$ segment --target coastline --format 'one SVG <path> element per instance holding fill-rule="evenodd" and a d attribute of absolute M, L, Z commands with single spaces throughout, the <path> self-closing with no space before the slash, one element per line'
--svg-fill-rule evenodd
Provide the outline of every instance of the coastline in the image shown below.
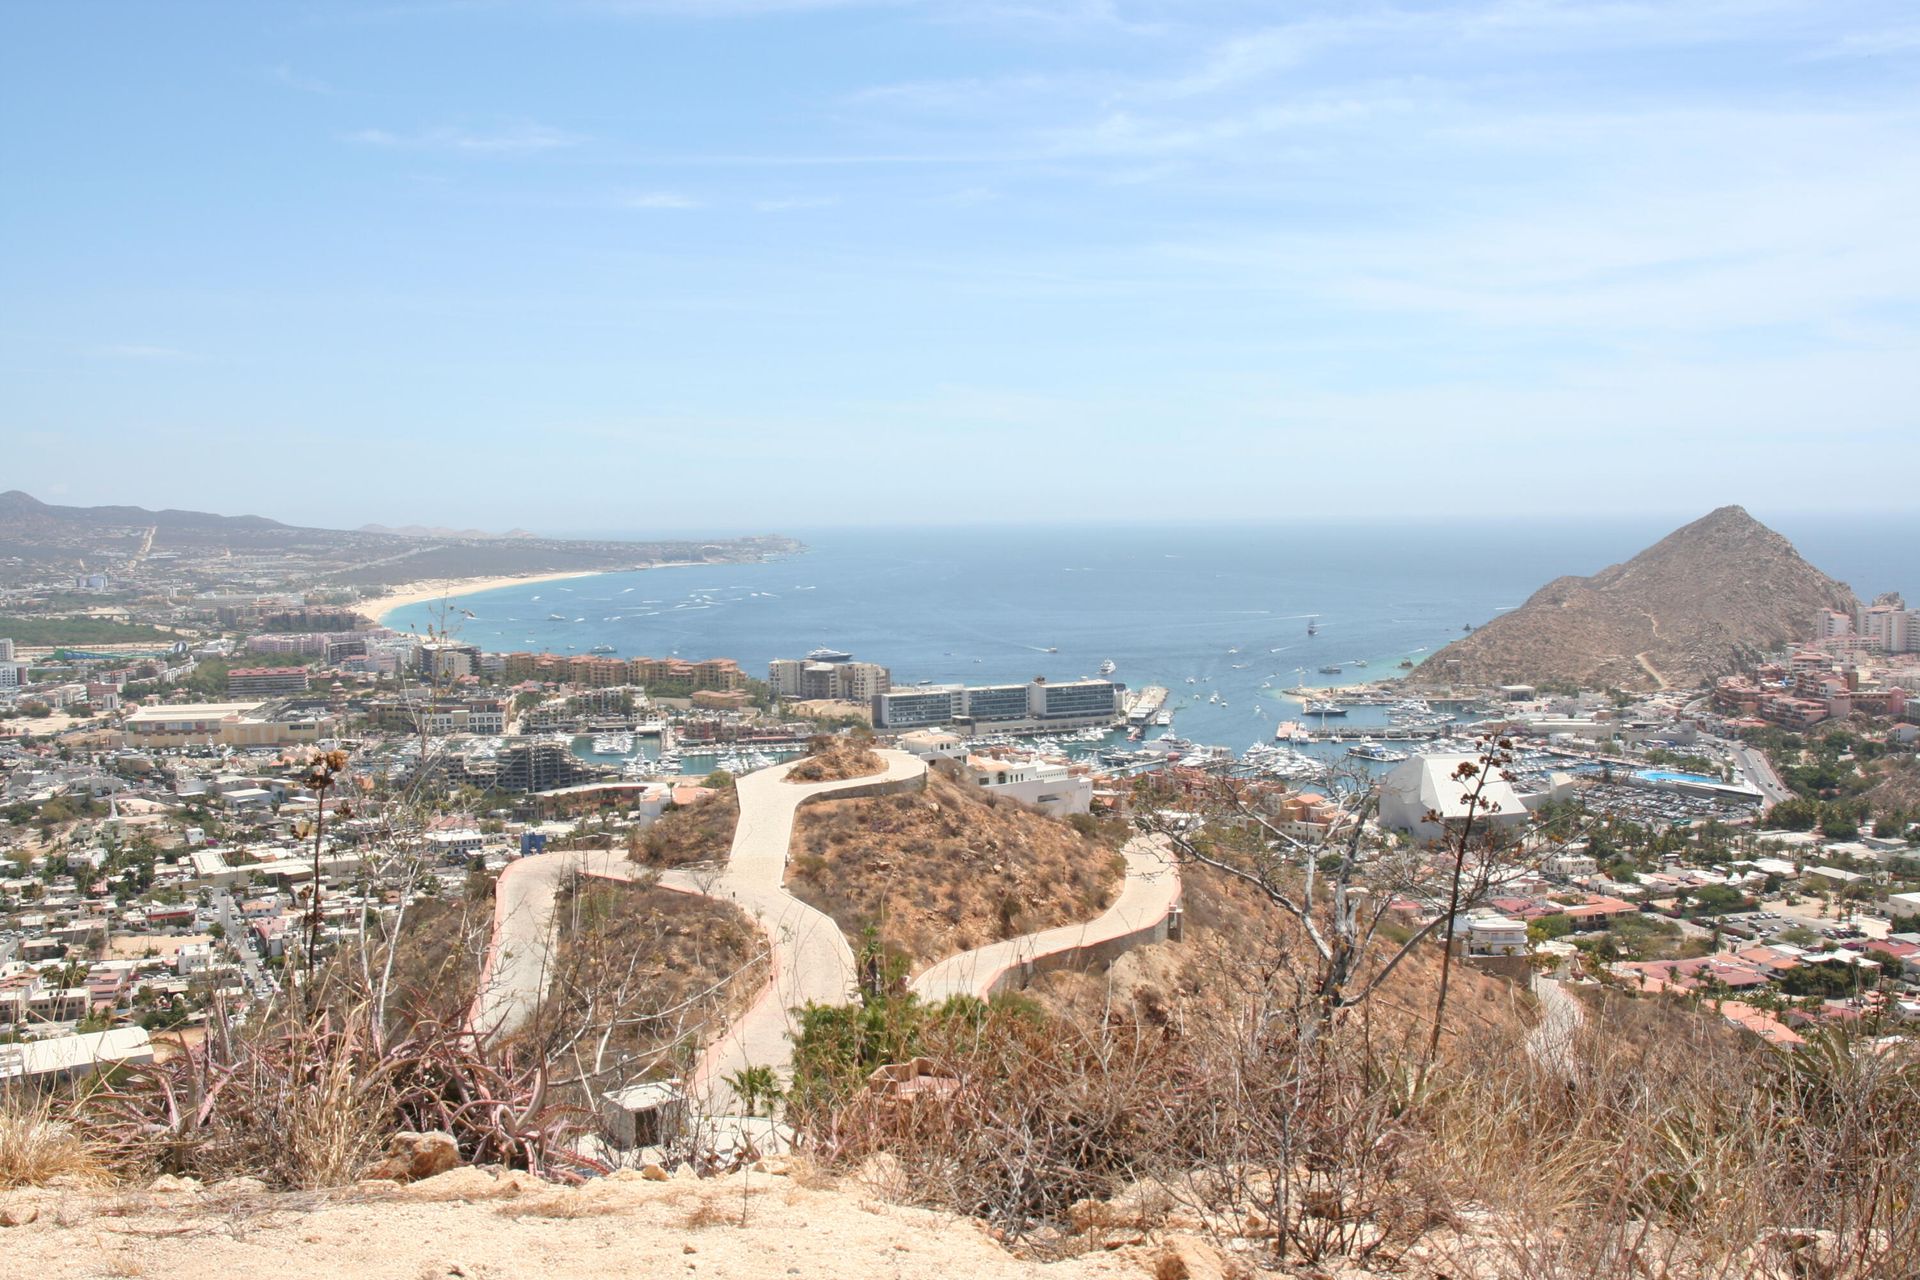
<path fill-rule="evenodd" d="M 481 593 L 510 587 L 536 585 L 604 575 L 670 567 L 692 567 L 704 562 L 687 561 L 656 563 L 624 567 L 468 578 L 434 579 L 402 584 L 356 603 L 354 608 L 380 625 L 386 625 L 386 616 L 404 607 L 446 599 L 457 600 Z"/>

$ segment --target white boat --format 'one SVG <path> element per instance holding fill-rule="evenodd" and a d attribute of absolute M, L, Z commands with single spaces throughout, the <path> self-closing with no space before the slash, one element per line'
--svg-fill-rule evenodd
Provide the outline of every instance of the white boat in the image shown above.
<path fill-rule="evenodd" d="M 1103 677 L 1111 675 L 1117 670 L 1117 666 L 1113 660 L 1103 660 L 1098 669 L 1099 675 Z"/>

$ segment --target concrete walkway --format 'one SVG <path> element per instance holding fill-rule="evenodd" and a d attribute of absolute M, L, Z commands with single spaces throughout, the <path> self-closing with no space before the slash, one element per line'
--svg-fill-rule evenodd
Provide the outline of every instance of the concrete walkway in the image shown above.
<path fill-rule="evenodd" d="M 785 1078 L 791 1069 L 791 1010 L 809 1002 L 842 1004 L 855 995 L 856 969 L 851 947 L 831 918 L 792 897 L 782 886 L 794 821 L 800 804 L 818 797 L 889 793 L 924 786 L 925 763 L 905 752 L 881 750 L 884 771 L 861 779 L 798 784 L 784 781 L 794 761 L 736 779 L 740 813 L 725 870 L 705 887 L 685 869 L 665 872 L 658 881 L 663 887 L 734 902 L 754 920 L 770 942 L 771 978 L 746 1014 L 704 1052 L 687 1088 L 708 1114 L 726 1114 L 738 1108 L 724 1078 L 746 1066 L 771 1066 Z M 538 1007 L 552 976 L 557 890 L 575 873 L 629 882 L 646 872 L 621 850 L 566 850 L 516 860 L 504 869 L 496 885 L 493 935 L 467 1025 L 488 1039 L 523 1027 Z"/>
<path fill-rule="evenodd" d="M 771 976 L 747 1012 L 703 1052 L 688 1083 L 688 1093 L 703 1115 L 722 1118 L 742 1110 L 725 1078 L 749 1066 L 771 1066 L 784 1083 L 791 1075 L 794 1010 L 808 1003 L 843 1004 L 857 997 L 857 966 L 850 944 L 832 918 L 789 895 L 784 880 L 798 806 L 812 799 L 892 793 L 924 786 L 926 764 L 906 752 L 882 749 L 883 773 L 842 781 L 796 784 L 784 780 L 794 761 L 736 779 L 740 814 L 724 872 L 705 881 L 680 868 L 660 875 L 661 886 L 733 902 L 751 916 L 769 941 Z M 1126 875 L 1118 900 L 1095 920 L 1032 933 L 954 956 L 931 967 L 911 984 L 914 992 L 932 1003 L 959 993 L 987 997 L 1007 979 L 1109 958 L 1127 946 L 1161 937 L 1182 888 L 1177 866 L 1157 839 L 1139 836 L 1125 846 Z M 646 873 L 621 850 L 569 850 L 524 858 L 507 865 L 496 886 L 493 936 L 468 1025 L 485 1038 L 506 1034 L 524 1025 L 540 1004 L 551 976 L 557 890 L 574 873 L 628 882 Z"/>
<path fill-rule="evenodd" d="M 576 872 L 619 880 L 631 880 L 640 870 L 622 850 L 568 850 L 519 859 L 508 864 L 496 882 L 493 932 L 473 1005 L 468 1013 L 468 1027 L 485 1039 L 514 1032 L 530 1019 L 544 995 L 550 978 L 557 892 L 563 881 Z"/>
<path fill-rule="evenodd" d="M 1584 1011 L 1578 1001 L 1568 995 L 1559 980 L 1535 973 L 1531 981 L 1532 990 L 1540 1002 L 1542 1019 L 1526 1036 L 1526 1050 L 1541 1066 L 1572 1079 L 1576 1073 L 1576 1060 L 1573 1053 L 1573 1040 L 1584 1021 Z"/>
<path fill-rule="evenodd" d="M 1181 885 L 1179 870 L 1160 838 L 1140 836 L 1128 842 L 1123 851 L 1126 862 L 1125 881 L 1117 901 L 1095 920 L 1036 932 L 955 955 L 932 966 L 912 982 L 911 989 L 924 1000 L 935 1004 L 957 994 L 985 998 L 995 992 L 1005 980 L 1107 959 L 1130 946 L 1165 937 L 1165 923 L 1179 900 Z"/>
<path fill-rule="evenodd" d="M 843 1004 L 857 995 L 857 967 L 851 947 L 832 918 L 791 896 L 783 885 L 796 814 L 801 803 L 822 797 L 884 794 L 924 786 L 926 763 L 904 751 L 878 750 L 886 770 L 873 776 L 834 782 L 789 783 L 785 777 L 796 761 L 748 774 L 735 781 L 741 809 L 726 870 L 710 891 L 712 896 L 733 901 L 756 919 L 771 944 L 772 975 L 753 1006 L 705 1051 L 689 1083 L 689 1092 L 709 1114 L 725 1114 L 738 1108 L 724 1078 L 748 1066 L 772 1066 L 784 1082 L 790 1076 L 795 1009 L 807 1003 Z"/>

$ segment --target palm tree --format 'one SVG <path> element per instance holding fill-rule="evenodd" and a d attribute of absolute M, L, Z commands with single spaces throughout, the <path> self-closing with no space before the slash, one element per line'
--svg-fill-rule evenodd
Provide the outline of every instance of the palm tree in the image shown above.
<path fill-rule="evenodd" d="M 763 1065 L 750 1065 L 742 1068 L 726 1077 L 726 1083 L 743 1102 L 749 1115 L 759 1114 L 763 1102 L 768 1116 L 782 1095 L 773 1068 Z"/>

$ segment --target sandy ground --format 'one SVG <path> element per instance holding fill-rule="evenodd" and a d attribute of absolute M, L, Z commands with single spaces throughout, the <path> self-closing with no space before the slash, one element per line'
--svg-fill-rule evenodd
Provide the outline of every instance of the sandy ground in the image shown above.
<path fill-rule="evenodd" d="M 557 1188 L 520 1175 L 461 1168 L 406 1188 L 374 1183 L 335 1192 L 271 1194 L 243 1184 L 219 1184 L 204 1190 L 104 1194 L 43 1190 L 0 1193 L 0 1222 L 31 1216 L 23 1225 L 0 1227 L 0 1275 L 28 1277 L 166 1276 L 173 1280 L 223 1280 L 270 1275 L 528 1280 L 604 1280 L 616 1276 L 766 1278 L 886 1277 L 890 1280 L 998 1280 L 1152 1276 L 1167 1247 L 1133 1233 L 1116 1246 L 1046 1265 L 1012 1255 L 974 1222 L 886 1202 L 859 1189 L 833 1190 L 805 1186 L 800 1179 L 755 1172 L 708 1180 L 647 1181 L 629 1170 L 579 1189 Z"/>
<path fill-rule="evenodd" d="M 384 622 L 385 615 L 406 606 L 448 599 L 457 601 L 482 592 L 508 587 L 540 584 L 593 576 L 614 570 L 570 571 L 512 576 L 426 580 L 397 586 L 378 595 L 361 600 L 355 607 L 378 622 Z"/>

